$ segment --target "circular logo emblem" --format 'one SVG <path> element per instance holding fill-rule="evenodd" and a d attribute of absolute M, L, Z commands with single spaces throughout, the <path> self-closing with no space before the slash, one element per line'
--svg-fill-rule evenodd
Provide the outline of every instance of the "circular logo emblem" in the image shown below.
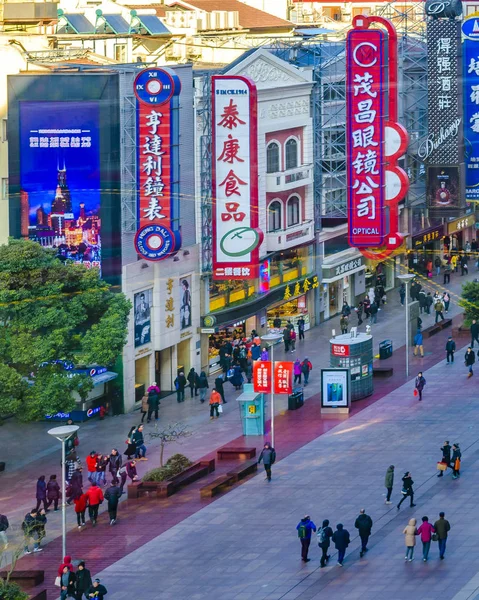
<path fill-rule="evenodd" d="M 135 246 L 138 253 L 146 259 L 152 261 L 161 260 L 165 258 L 170 254 L 175 251 L 175 235 L 170 229 L 162 225 L 155 224 L 145 226 L 137 232 L 135 240 Z"/>
<path fill-rule="evenodd" d="M 249 227 L 241 227 L 230 230 L 223 236 L 220 242 L 220 247 L 223 253 L 231 257 L 238 257 L 243 256 L 253 251 L 257 247 L 260 242 L 260 236 L 257 230 Z"/>
<path fill-rule="evenodd" d="M 208 327 L 212 327 L 216 324 L 216 320 L 215 316 L 209 315 L 208 315 L 203 318 L 203 320 L 204 326 L 208 328 Z"/>
<path fill-rule="evenodd" d="M 169 73 L 162 69 L 148 69 L 140 72 L 137 76 L 134 83 L 134 91 L 135 95 L 139 101 L 151 106 L 163 104 L 169 101 L 174 94 L 177 88 L 177 84 L 175 80 Z"/>
<path fill-rule="evenodd" d="M 92 416 L 93 412 L 94 411 L 90 408 L 91 409 L 88 409 L 87 413 L 87 417 L 88 417 Z"/>

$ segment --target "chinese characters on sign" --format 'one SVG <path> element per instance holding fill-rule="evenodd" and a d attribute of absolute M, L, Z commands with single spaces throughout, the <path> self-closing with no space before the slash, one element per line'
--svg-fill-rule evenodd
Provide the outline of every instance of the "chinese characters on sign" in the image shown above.
<path fill-rule="evenodd" d="M 214 76 L 212 80 L 213 122 L 213 279 L 254 279 L 258 277 L 259 247 L 262 237 L 258 229 L 258 193 L 256 89 L 253 83 L 244 77 L 236 76 Z"/>
<path fill-rule="evenodd" d="M 293 374 L 293 362 L 274 362 L 274 394 L 292 394 Z"/>
<path fill-rule="evenodd" d="M 348 58 L 347 83 L 347 136 L 349 240 L 352 246 L 379 246 L 383 243 L 385 235 L 384 212 L 384 168 L 385 114 L 385 58 L 384 47 L 385 35 L 383 31 L 378 29 L 353 29 L 348 34 L 347 54 Z"/>
<path fill-rule="evenodd" d="M 414 248 L 421 247 L 426 244 L 440 239 L 443 235 L 443 231 L 444 229 L 442 225 L 437 227 L 431 231 L 422 233 L 421 235 L 412 238 Z"/>
<path fill-rule="evenodd" d="M 256 360 L 253 364 L 253 375 L 254 391 L 258 393 L 271 393 L 271 362 L 267 361 L 262 361 Z"/>
<path fill-rule="evenodd" d="M 165 325 L 167 329 L 174 328 L 174 309 L 175 311 L 174 302 L 174 298 L 172 294 L 174 286 L 174 281 L 171 277 L 167 281 L 166 286 L 167 296 L 165 302 Z"/>
<path fill-rule="evenodd" d="M 345 263 L 336 267 L 335 273 L 336 275 L 340 275 L 346 273 L 362 266 L 362 258 L 358 258 L 351 261 L 347 263 Z"/>
<path fill-rule="evenodd" d="M 178 110 L 178 97 L 180 90 L 180 84 L 176 75 L 170 69 L 150 69 L 141 72 L 135 79 L 134 89 L 138 105 L 137 119 L 138 137 L 138 206 L 139 228 L 135 242 L 138 253 L 147 260 L 161 260 L 180 248 L 181 243 L 178 220 L 178 215 L 174 214 L 178 192 L 178 183 L 173 175 L 175 171 L 174 165 L 178 160 L 178 142 L 177 119 L 173 118 L 172 111 Z"/>
<path fill-rule="evenodd" d="M 313 276 L 311 283 L 308 278 L 302 281 L 298 281 L 294 286 L 293 291 L 291 291 L 291 285 L 289 284 L 285 287 L 284 299 L 288 300 L 292 297 L 296 297 L 305 293 L 311 289 L 315 289 L 319 287 L 319 283 L 318 276 Z"/>
<path fill-rule="evenodd" d="M 48 129 L 47 131 L 40 130 L 39 135 L 29 137 L 29 148 L 90 148 L 92 144 L 91 142 L 92 138 L 89 136 L 82 135 L 82 129 L 70 130 L 69 135 L 57 136 L 52 136 L 40 135 L 42 133 L 48 133 Z"/>

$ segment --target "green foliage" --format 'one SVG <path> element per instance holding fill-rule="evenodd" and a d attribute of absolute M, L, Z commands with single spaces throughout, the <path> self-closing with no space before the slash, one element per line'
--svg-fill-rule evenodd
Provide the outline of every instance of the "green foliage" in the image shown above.
<path fill-rule="evenodd" d="M 96 269 L 88 270 L 81 265 L 60 262 L 55 251 L 43 248 L 37 243 L 26 240 L 10 240 L 8 245 L 0 247 L 0 404 L 0 418 L 13 414 L 24 420 L 33 420 L 58 411 L 70 411 L 75 405 L 74 392 L 85 398 L 93 386 L 89 377 L 77 375 L 69 378 L 66 371 L 54 362 L 60 360 L 72 361 L 77 367 L 95 364 L 111 365 L 119 356 L 126 341 L 128 317 L 132 305 L 123 295 L 113 293 L 105 282 L 101 280 Z"/>
<path fill-rule="evenodd" d="M 175 454 L 167 460 L 165 466 L 153 469 L 147 472 L 142 479 L 143 482 L 159 482 L 167 480 L 178 474 L 182 471 L 191 466 L 192 462 L 186 457 L 180 454 Z"/>
<path fill-rule="evenodd" d="M 0 596 L 1 600 L 28 600 L 28 594 L 22 591 L 20 587 L 16 584 L 12 582 L 7 582 L 0 578 Z"/>
<path fill-rule="evenodd" d="M 473 319 L 479 320 L 479 282 L 467 282 L 462 287 L 462 297 L 458 304 L 465 309 L 465 325 L 469 327 Z"/>

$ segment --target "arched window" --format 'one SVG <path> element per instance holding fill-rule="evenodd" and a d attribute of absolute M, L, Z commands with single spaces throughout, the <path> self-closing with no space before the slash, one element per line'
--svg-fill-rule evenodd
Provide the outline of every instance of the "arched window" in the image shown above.
<path fill-rule="evenodd" d="M 291 169 L 298 167 L 298 144 L 296 139 L 292 138 L 286 142 L 285 149 L 285 169 Z"/>
<path fill-rule="evenodd" d="M 279 146 L 276 142 L 271 142 L 267 147 L 267 173 L 275 173 L 280 171 L 279 152 Z"/>
<path fill-rule="evenodd" d="M 276 231 L 282 228 L 281 224 L 282 218 L 282 207 L 280 201 L 274 201 L 269 205 L 268 214 L 269 218 L 268 222 L 269 226 L 268 227 L 268 231 Z"/>
<path fill-rule="evenodd" d="M 287 203 L 287 223 L 288 227 L 296 225 L 300 223 L 300 200 L 298 196 L 292 196 Z"/>

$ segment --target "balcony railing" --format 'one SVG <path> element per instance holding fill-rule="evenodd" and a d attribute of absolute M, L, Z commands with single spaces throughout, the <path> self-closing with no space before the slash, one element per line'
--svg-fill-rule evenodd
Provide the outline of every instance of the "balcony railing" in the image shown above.
<path fill-rule="evenodd" d="M 277 193 L 281 191 L 285 191 L 307 185 L 312 184 L 313 180 L 313 172 L 312 165 L 308 164 L 309 165 L 302 165 L 293 169 L 289 169 L 281 172 L 268 173 L 266 177 L 266 191 L 272 193 Z"/>
<path fill-rule="evenodd" d="M 268 232 L 266 234 L 266 241 L 267 251 L 270 252 L 291 248 L 308 242 L 314 239 L 314 225 L 312 219 L 284 229 Z"/>

